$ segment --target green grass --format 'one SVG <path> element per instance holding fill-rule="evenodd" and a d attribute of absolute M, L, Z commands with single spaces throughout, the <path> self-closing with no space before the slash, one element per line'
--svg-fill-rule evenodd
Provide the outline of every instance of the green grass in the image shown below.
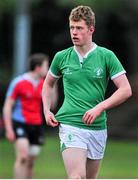
<path fill-rule="evenodd" d="M 108 141 L 104 159 L 103 160 L 101 169 L 99 177 L 102 178 L 108 178 L 113 179 L 111 178 L 122 179 L 131 179 L 138 178 L 138 144 L 137 142 L 125 141 L 116 141 L 111 140 L 113 141 Z"/>
<path fill-rule="evenodd" d="M 138 178 L 138 146 L 137 142 L 126 141 L 108 140 L 104 159 L 103 160 L 100 172 L 98 178 L 113 179 L 111 178 L 122 179 L 131 179 Z M 54 179 L 58 179 L 67 178 L 66 175 L 64 167 L 59 150 L 59 144 L 58 137 L 56 136 L 47 135 L 46 142 L 42 149 L 40 156 L 39 156 L 35 165 L 35 169 L 34 178 L 39 179 L 49 179 L 53 178 Z M 0 140 L 0 179 L 12 178 L 12 170 L 15 156 L 14 151 L 14 146 L 6 141 L 7 140 Z"/>

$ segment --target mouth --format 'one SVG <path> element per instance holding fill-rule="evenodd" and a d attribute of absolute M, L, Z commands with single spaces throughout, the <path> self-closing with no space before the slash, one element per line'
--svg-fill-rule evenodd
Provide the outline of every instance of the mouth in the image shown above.
<path fill-rule="evenodd" d="M 78 42 L 79 40 L 79 38 L 74 37 L 72 38 L 73 42 Z"/>

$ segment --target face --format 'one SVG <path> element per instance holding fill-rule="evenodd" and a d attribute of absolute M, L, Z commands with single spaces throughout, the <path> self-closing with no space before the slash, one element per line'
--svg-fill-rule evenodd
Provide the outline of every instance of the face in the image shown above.
<path fill-rule="evenodd" d="M 40 76 L 41 77 L 45 77 L 48 71 L 49 67 L 49 62 L 45 60 L 41 66 L 39 67 L 38 68 L 38 72 Z"/>
<path fill-rule="evenodd" d="M 70 21 L 70 32 L 72 41 L 75 46 L 83 46 L 90 42 L 91 40 L 92 42 L 92 35 L 94 31 L 94 27 L 93 26 L 89 27 L 86 24 L 84 20 L 79 20 L 81 21 Z"/>

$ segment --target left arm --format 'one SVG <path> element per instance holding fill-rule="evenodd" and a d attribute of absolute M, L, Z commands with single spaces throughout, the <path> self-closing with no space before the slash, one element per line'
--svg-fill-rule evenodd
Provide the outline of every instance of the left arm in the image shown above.
<path fill-rule="evenodd" d="M 53 88 L 52 94 L 51 97 L 51 109 L 53 112 L 56 108 L 58 103 L 58 87 L 57 82 L 56 82 Z"/>
<path fill-rule="evenodd" d="M 132 94 L 132 91 L 129 83 L 127 78 L 125 74 L 124 74 L 114 79 L 113 80 L 114 83 L 117 88 L 117 90 L 108 98 L 97 105 L 93 108 L 89 110 L 84 114 L 83 119 L 84 123 L 89 124 L 90 124 L 104 111 L 114 107 L 122 103 L 128 99 Z"/>

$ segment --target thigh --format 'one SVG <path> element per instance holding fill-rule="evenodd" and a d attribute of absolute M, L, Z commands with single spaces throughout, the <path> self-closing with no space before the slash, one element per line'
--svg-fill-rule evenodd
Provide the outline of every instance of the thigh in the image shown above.
<path fill-rule="evenodd" d="M 87 150 L 87 138 L 85 137 L 86 133 L 83 133 L 83 130 L 79 128 L 74 127 L 67 125 L 63 125 L 62 123 L 59 128 L 59 132 L 60 142 L 62 154 L 63 159 L 66 171 L 67 171 L 68 177 L 72 179 L 73 178 L 86 178 L 86 168 Z"/>
<path fill-rule="evenodd" d="M 75 175 L 79 175 L 81 177 L 86 177 L 86 164 L 87 154 L 87 150 L 79 148 L 73 147 L 75 148 L 71 147 L 66 149 L 62 152 L 62 155 L 66 171 L 67 171 L 68 177 L 73 177 Z"/>
<path fill-rule="evenodd" d="M 16 155 L 17 158 L 23 157 L 27 157 L 29 152 L 29 142 L 27 130 L 25 124 L 18 122 L 13 121 L 13 126 L 16 137 L 15 145 Z"/>
<path fill-rule="evenodd" d="M 95 131 L 90 131 L 89 134 L 88 151 L 87 167 L 86 174 L 87 179 L 95 179 L 97 177 L 99 169 L 100 169 L 101 159 L 103 158 L 106 145 L 107 135 L 107 130 L 99 130 Z"/>
<path fill-rule="evenodd" d="M 82 129 L 67 125 L 61 124 L 59 127 L 59 131 L 60 143 L 60 147 L 61 151 L 64 151 L 65 149 L 74 147 L 87 150 L 87 134 L 83 132 L 83 130 Z"/>
<path fill-rule="evenodd" d="M 23 138 L 17 138 L 16 142 L 15 142 L 16 156 L 18 158 L 24 157 L 24 158 L 28 157 L 29 153 L 29 143 L 28 139 L 24 137 L 25 138 L 21 137 Z"/>
<path fill-rule="evenodd" d="M 87 159 L 86 172 L 86 178 L 89 179 L 96 179 L 97 178 L 98 172 L 100 168 L 101 160 L 97 159 L 98 160 Z"/>
<path fill-rule="evenodd" d="M 88 158 L 91 159 L 96 160 L 100 159 L 99 160 L 103 158 L 104 156 L 104 154 L 106 146 L 107 134 L 107 130 L 90 130 L 88 134 L 89 134 L 88 141 L 88 145 L 87 143 L 88 149 Z"/>
<path fill-rule="evenodd" d="M 24 123 L 13 121 L 13 127 L 16 137 L 16 139 L 21 138 L 27 138 L 28 140 L 28 135 L 26 125 Z"/>

